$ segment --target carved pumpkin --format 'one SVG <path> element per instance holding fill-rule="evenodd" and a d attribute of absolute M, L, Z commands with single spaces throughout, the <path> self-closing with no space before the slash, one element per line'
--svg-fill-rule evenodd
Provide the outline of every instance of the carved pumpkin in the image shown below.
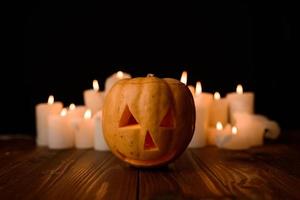
<path fill-rule="evenodd" d="M 125 79 L 116 83 L 109 92 L 105 99 L 103 111 L 103 126 L 105 139 L 112 152 L 118 157 L 124 161 L 134 166 L 147 167 L 163 165 L 169 163 L 175 159 L 185 150 L 193 135 L 195 120 L 195 109 L 192 95 L 187 87 L 177 80 L 169 78 L 161 79 L 154 77 L 147 77 L 143 78 Z"/>

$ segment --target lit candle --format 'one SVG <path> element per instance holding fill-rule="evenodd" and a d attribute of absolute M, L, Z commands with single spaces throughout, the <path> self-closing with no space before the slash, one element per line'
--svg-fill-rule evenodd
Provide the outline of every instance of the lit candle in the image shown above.
<path fill-rule="evenodd" d="M 223 127 L 222 122 L 218 121 L 215 125 L 215 127 L 209 127 L 207 133 L 207 145 L 215 145 L 216 143 L 216 134 L 218 131 L 222 131 L 223 129 Z"/>
<path fill-rule="evenodd" d="M 84 106 L 77 106 L 73 103 L 72 102 L 69 106 L 68 112 L 67 114 L 69 118 L 81 118 L 84 114 L 84 112 L 88 109 Z"/>
<path fill-rule="evenodd" d="M 54 114 L 49 116 L 48 124 L 49 126 L 49 133 L 48 137 L 49 141 L 48 145 L 50 149 L 61 149 L 72 148 L 74 145 L 74 134 L 68 118 L 67 115 L 67 109 L 65 108 L 61 110 L 60 114 Z"/>
<path fill-rule="evenodd" d="M 206 93 L 202 92 L 202 87 L 200 82 L 196 82 L 196 86 L 194 99 L 196 111 L 196 116 L 195 129 L 193 137 L 189 145 L 190 148 L 193 148 L 202 147 L 206 145 L 207 137 L 208 126 L 209 120 L 209 116 L 210 106 L 213 99 L 213 95 L 209 93 Z"/>
<path fill-rule="evenodd" d="M 243 92 L 243 88 L 242 85 L 238 85 L 236 89 L 236 93 L 231 93 L 227 94 L 227 98 L 229 105 L 230 122 L 233 123 L 234 123 L 233 118 L 233 114 L 236 113 L 247 113 L 251 114 L 254 113 L 254 93 L 252 92 Z"/>
<path fill-rule="evenodd" d="M 35 110 L 36 112 L 36 123 L 37 137 L 36 141 L 38 146 L 47 146 L 48 144 L 48 121 L 49 115 L 54 114 L 59 114 L 63 106 L 64 105 L 60 102 L 54 102 L 54 98 L 51 94 L 48 99 L 48 103 L 41 103 L 37 105 Z"/>
<path fill-rule="evenodd" d="M 83 96 L 84 94 L 84 102 L 87 108 L 91 109 L 92 113 L 95 113 L 102 109 L 103 103 L 104 93 L 99 91 L 99 85 L 97 80 L 93 80 L 93 89 L 85 90 Z"/>
<path fill-rule="evenodd" d="M 223 144 L 224 139 L 228 138 L 231 134 L 232 135 L 232 130 L 234 130 L 236 129 L 236 127 L 232 127 L 231 124 L 227 124 L 224 128 L 221 122 L 219 122 L 216 124 L 216 128 L 214 132 L 215 134 L 213 138 L 211 137 L 212 135 L 210 134 L 210 139 L 209 143 L 212 145 L 221 146 L 220 144 Z M 234 132 L 233 134 L 235 134 L 235 130 Z"/>
<path fill-rule="evenodd" d="M 258 146 L 263 145 L 263 143 L 264 135 L 268 125 L 268 120 L 264 119 L 261 118 L 261 116 L 245 113 L 235 113 L 233 117 L 234 117 L 235 125 L 231 135 L 228 135 L 221 140 L 219 141 L 218 146 L 229 149 L 245 149 L 249 148 L 253 146 Z"/>
<path fill-rule="evenodd" d="M 90 109 L 89 109 L 85 111 L 83 119 L 79 121 L 75 129 L 75 147 L 80 149 L 91 148 L 94 146 L 94 133 L 95 129 L 94 125 L 94 121 L 92 118 L 92 113 Z"/>
<path fill-rule="evenodd" d="M 185 71 L 183 71 L 181 77 L 180 81 L 186 85 L 187 85 L 187 72 Z M 195 95 L 195 87 L 191 85 L 188 85 L 188 87 L 193 96 Z"/>
<path fill-rule="evenodd" d="M 234 150 L 238 150 L 247 149 L 251 147 L 251 142 L 249 142 L 248 137 L 250 135 L 245 134 L 242 130 L 241 132 L 238 127 L 234 126 L 231 129 L 231 133 L 229 134 L 225 134 L 221 136 L 217 137 L 216 141 L 216 145 L 221 148 Z"/>
<path fill-rule="evenodd" d="M 94 138 L 94 148 L 95 150 L 104 151 L 108 151 L 109 149 L 109 148 L 106 142 L 103 134 L 102 119 L 102 111 L 100 111 L 95 115 L 94 116 L 95 125 Z"/>
<path fill-rule="evenodd" d="M 220 94 L 219 92 L 215 92 L 214 95 L 214 99 L 212 102 L 210 109 L 210 114 L 209 125 L 211 126 L 215 126 L 218 121 L 222 123 L 223 124 L 227 124 L 228 122 L 228 102 L 226 98 L 221 98 Z"/>
<path fill-rule="evenodd" d="M 105 84 L 105 94 L 107 94 L 113 85 L 118 81 L 122 79 L 131 78 L 131 75 L 127 73 L 121 71 L 117 71 L 119 72 L 113 74 L 106 79 Z"/>

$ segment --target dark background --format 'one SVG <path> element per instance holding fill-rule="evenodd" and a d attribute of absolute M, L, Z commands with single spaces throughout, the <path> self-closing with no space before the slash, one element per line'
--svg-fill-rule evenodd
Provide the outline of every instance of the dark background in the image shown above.
<path fill-rule="evenodd" d="M 25 2 L 12 2 L 5 5 L 1 25 L 3 52 L 1 62 L 1 102 L 0 133 L 18 133 L 35 134 L 34 107 L 37 103 L 45 102 L 50 94 L 54 94 L 57 100 L 61 100 L 67 105 L 72 102 L 83 104 L 82 91 L 91 87 L 92 79 L 98 79 L 103 90 L 105 78 L 118 70 L 123 70 L 135 76 L 144 76 L 148 73 L 153 73 L 157 76 L 179 78 L 183 69 L 189 72 L 188 83 L 193 85 L 197 80 L 201 80 L 205 91 L 213 92 L 217 90 L 223 96 L 228 92 L 235 90 L 236 84 L 241 83 L 245 90 L 254 90 L 256 97 L 256 112 L 278 121 L 285 130 L 299 128 L 299 103 L 298 90 L 299 80 L 297 70 L 300 62 L 296 58 L 297 49 L 296 44 L 296 33 L 299 33 L 299 23 L 296 19 L 296 6 L 288 3 L 265 3 L 249 4 L 236 1 L 203 3 L 169 4 L 121 4 L 116 2 L 112 5 L 86 2 L 36 1 L 29 0 Z"/>

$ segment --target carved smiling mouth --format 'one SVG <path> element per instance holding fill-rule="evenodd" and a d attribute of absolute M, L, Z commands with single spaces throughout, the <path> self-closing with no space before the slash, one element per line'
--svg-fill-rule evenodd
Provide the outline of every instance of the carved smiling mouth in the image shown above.
<path fill-rule="evenodd" d="M 148 130 L 145 137 L 144 146 L 144 150 L 158 150 L 158 148 L 156 144 L 155 144 L 151 135 Z"/>

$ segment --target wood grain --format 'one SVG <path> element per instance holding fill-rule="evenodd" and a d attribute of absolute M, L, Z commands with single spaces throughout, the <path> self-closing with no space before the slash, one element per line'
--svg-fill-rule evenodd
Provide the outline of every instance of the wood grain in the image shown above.
<path fill-rule="evenodd" d="M 22 165 L 23 169 L 16 169 L 16 176 L 11 177 L 14 182 L 8 184 L 4 182 L 2 187 L 0 188 L 0 192 L 5 199 L 39 199 L 43 196 L 43 199 L 128 199 L 136 199 L 136 188 L 138 172 L 132 168 L 124 167 L 122 162 L 118 160 L 109 153 L 103 153 L 91 150 L 68 150 L 56 151 L 46 150 L 49 156 L 46 162 L 39 160 L 38 163 L 32 159 Z M 32 167 L 29 163 L 35 163 Z M 117 187 L 118 193 L 114 192 Z M 31 166 L 33 170 L 28 170 Z"/>
<path fill-rule="evenodd" d="M 280 139 L 280 143 L 270 142 L 262 147 L 253 148 L 243 151 L 222 150 L 215 147 L 207 147 L 199 149 L 189 149 L 177 160 L 168 166 L 154 169 L 140 169 L 129 166 L 119 160 L 109 152 L 100 152 L 92 150 L 50 150 L 46 148 L 36 147 L 33 140 L 16 139 L 0 141 L 0 199 L 67 199 L 141 199 L 145 200 L 152 199 L 300 199 L 300 134 L 298 130 L 297 136 L 287 134 L 285 138 Z"/>
<path fill-rule="evenodd" d="M 213 198 L 228 197 L 231 195 L 226 188 L 222 184 L 219 180 L 215 178 L 213 174 L 202 168 L 202 166 L 197 165 L 191 156 L 190 151 L 186 151 L 178 160 L 168 166 L 164 168 L 152 169 L 145 169 L 141 170 L 139 177 L 139 199 L 188 199 Z"/>
<path fill-rule="evenodd" d="M 296 199 L 300 197 L 300 180 L 296 177 L 289 175 L 288 172 L 289 168 L 281 169 L 275 165 L 266 163 L 262 158 L 258 159 L 256 154 L 265 154 L 269 159 L 273 156 L 273 152 L 268 154 L 266 150 L 269 147 L 261 147 L 254 150 L 246 151 L 237 151 L 221 150 L 214 147 L 206 147 L 208 148 L 193 150 L 192 152 L 195 156 L 195 161 L 200 164 L 205 164 L 223 184 L 235 197 L 245 199 Z M 269 148 L 275 148 L 273 146 Z"/>
<path fill-rule="evenodd" d="M 72 164 L 68 170 L 64 172 L 62 177 L 50 188 L 44 188 L 46 189 L 45 193 L 46 199 L 58 199 L 56 198 L 65 199 L 136 199 L 136 192 L 138 172 L 131 168 L 127 167 L 120 161 L 109 153 L 102 153 L 91 150 L 89 150 L 82 155 L 77 161 Z"/>

